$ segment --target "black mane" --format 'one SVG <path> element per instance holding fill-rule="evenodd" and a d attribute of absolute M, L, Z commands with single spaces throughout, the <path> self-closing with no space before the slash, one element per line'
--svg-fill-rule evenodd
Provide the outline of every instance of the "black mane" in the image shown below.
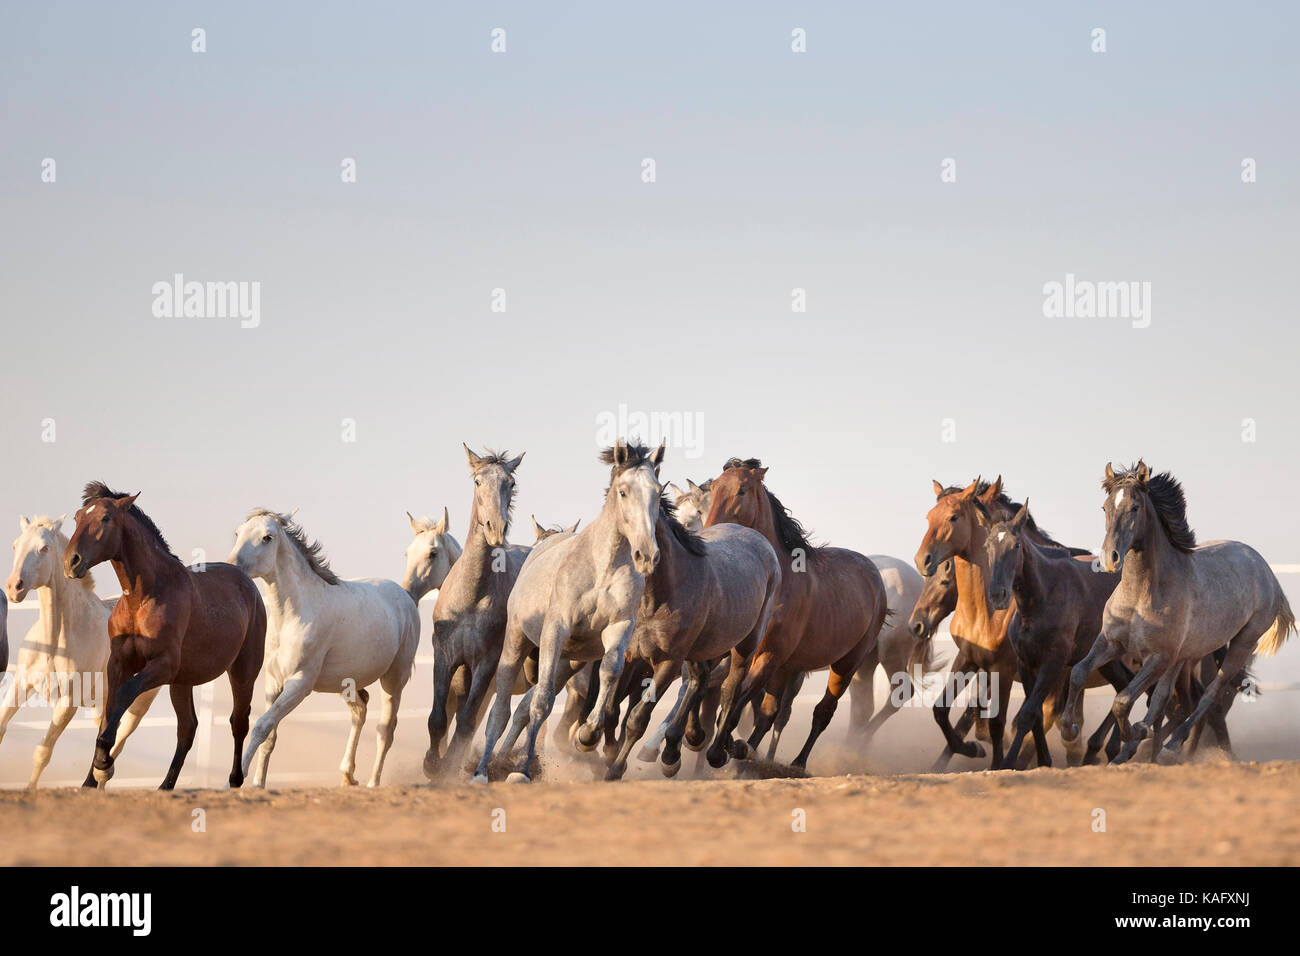
<path fill-rule="evenodd" d="M 1108 495 L 1120 488 L 1132 489 L 1146 494 L 1154 507 L 1158 518 L 1171 544 L 1180 551 L 1191 552 L 1196 548 L 1196 535 L 1187 522 L 1185 495 L 1180 482 L 1167 471 L 1150 477 L 1144 483 L 1139 476 L 1139 468 L 1145 469 L 1145 465 L 1140 461 L 1136 465 L 1115 473 L 1114 477 L 1103 477 L 1102 489 Z"/>
<path fill-rule="evenodd" d="M 771 491 L 763 483 L 763 488 L 772 509 L 777 537 L 788 554 L 800 548 L 810 557 L 820 552 L 820 546 L 813 544 L 809 538 L 810 532 L 803 526 Z M 742 459 L 732 457 L 724 464 L 723 470 L 740 467 L 756 469 L 762 467 L 761 460 L 756 458 Z"/>
<path fill-rule="evenodd" d="M 678 519 L 675 504 L 669 499 L 666 489 L 661 493 L 660 504 L 660 512 L 675 539 L 690 553 L 696 556 L 704 556 L 706 552 L 706 543 L 698 534 L 687 529 Z"/>
<path fill-rule="evenodd" d="M 128 493 L 114 491 L 101 481 L 90 481 L 83 489 L 83 506 L 95 499 L 104 498 L 118 500 L 130 497 Z M 169 545 L 152 519 L 133 503 L 128 511 L 152 536 L 165 552 L 175 557 Z"/>

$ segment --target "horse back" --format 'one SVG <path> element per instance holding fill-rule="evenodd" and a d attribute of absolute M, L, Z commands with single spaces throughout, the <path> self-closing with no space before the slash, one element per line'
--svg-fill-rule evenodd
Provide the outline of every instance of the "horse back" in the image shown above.
<path fill-rule="evenodd" d="M 239 654 L 247 637 L 257 639 L 258 623 L 264 641 L 266 614 L 260 594 L 251 579 L 237 567 L 224 563 L 208 563 L 202 571 L 186 569 L 192 592 L 190 615 L 183 639 L 181 671 L 175 683 L 201 683 L 214 678 L 228 669 Z"/>

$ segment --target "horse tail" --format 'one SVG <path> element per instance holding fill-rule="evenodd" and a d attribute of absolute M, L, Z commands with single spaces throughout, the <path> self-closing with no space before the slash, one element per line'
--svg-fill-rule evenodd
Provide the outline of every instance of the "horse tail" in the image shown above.
<path fill-rule="evenodd" d="M 1257 654 L 1271 656 L 1277 653 L 1290 634 L 1297 629 L 1296 620 L 1285 594 L 1280 594 L 1281 604 L 1279 611 L 1273 624 L 1270 628 L 1261 638 L 1256 649 Z"/>

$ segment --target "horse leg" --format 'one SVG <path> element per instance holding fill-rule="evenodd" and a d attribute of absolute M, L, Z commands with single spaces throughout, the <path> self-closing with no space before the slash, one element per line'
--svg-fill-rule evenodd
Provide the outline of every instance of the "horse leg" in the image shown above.
<path fill-rule="evenodd" d="M 476 719 L 491 683 L 499 660 L 490 656 L 475 665 L 471 673 L 470 685 L 456 716 L 456 727 L 445 758 L 453 772 L 458 770 L 464 754 L 468 750 L 477 727 Z"/>
<path fill-rule="evenodd" d="M 688 695 L 687 689 L 688 685 L 685 676 L 687 664 L 683 663 L 683 679 L 680 685 L 678 695 L 673 707 L 668 715 L 660 724 L 650 739 L 642 746 L 637 755 L 638 760 L 644 762 L 656 762 L 659 758 L 659 752 L 666 735 L 668 728 L 676 722 L 679 715 L 683 713 L 683 704 Z"/>
<path fill-rule="evenodd" d="M 276 728 L 282 719 L 302 702 L 312 692 L 319 669 L 317 664 L 309 672 L 301 667 L 286 680 L 277 698 L 259 718 L 251 731 L 247 745 L 244 751 L 240 768 L 241 778 L 247 776 L 249 768 L 256 753 L 263 743 Z"/>
<path fill-rule="evenodd" d="M 78 709 L 69 696 L 60 697 L 53 712 L 51 722 L 41 743 L 35 749 L 33 756 L 33 769 L 28 786 L 28 790 L 36 790 L 40 776 L 50 761 L 53 747 L 63 732 L 74 717 Z"/>
<path fill-rule="evenodd" d="M 707 681 L 710 668 L 707 662 L 687 662 L 683 666 L 683 688 L 678 711 L 674 714 L 665 730 L 662 754 L 662 773 L 668 777 L 675 776 L 681 768 L 681 745 L 689 716 L 694 712 L 702 697 L 707 691 Z"/>
<path fill-rule="evenodd" d="M 173 684 L 168 688 L 177 720 L 177 744 L 171 765 L 158 790 L 169 791 L 174 789 L 186 757 L 193 744 L 198 725 L 198 719 L 193 700 L 193 687 L 188 685 Z"/>
<path fill-rule="evenodd" d="M 604 651 L 599 668 L 599 689 L 591 711 L 584 724 L 580 726 L 575 738 L 578 749 L 585 752 L 593 750 L 597 743 L 601 726 L 610 709 L 623 667 L 627 646 L 633 627 L 631 619 L 612 623 L 604 628 L 601 638 Z M 535 712 L 538 705 L 536 699 L 534 705 Z"/>
<path fill-rule="evenodd" d="M 450 688 L 453 676 L 454 666 L 450 658 L 449 642 L 445 642 L 442 646 L 435 645 L 433 684 L 434 698 L 427 723 L 429 738 L 429 744 L 423 763 L 423 770 L 427 779 L 431 781 L 438 779 L 441 747 L 446 735 L 448 723 L 448 708 Z"/>
<path fill-rule="evenodd" d="M 119 727 L 110 755 L 115 759 L 121 753 L 126 741 L 134 732 L 152 704 L 160 689 L 159 687 L 141 694 L 128 708 Z"/>
<path fill-rule="evenodd" d="M 472 778 L 474 783 L 488 783 L 488 771 L 493 753 L 510 717 L 510 704 L 514 685 L 520 669 L 532 646 L 519 626 L 512 622 L 508 625 L 505 643 L 496 675 L 496 697 L 489 713 L 485 733 L 485 744 L 483 754 Z M 535 684 L 528 693 L 534 693 L 537 689 Z"/>
<path fill-rule="evenodd" d="M 371 775 L 367 783 L 367 787 L 374 788 L 380 785 L 384 765 L 394 739 L 400 704 L 405 682 L 400 675 L 391 672 L 381 677 L 380 686 L 381 710 L 380 719 L 376 728 L 376 754 Z"/>
<path fill-rule="evenodd" d="M 949 709 L 951 705 L 941 694 L 932 711 L 941 729 L 949 739 L 955 737 L 960 746 L 969 749 L 960 751 L 963 755 L 978 758 L 984 754 L 983 748 L 976 742 L 964 743 L 964 737 L 978 718 L 979 704 L 975 701 L 970 702 L 955 727 L 949 725 Z M 949 742 L 931 767 L 931 772 L 941 772 L 945 769 L 955 752 Z"/>
<path fill-rule="evenodd" d="M 257 750 L 252 776 L 252 786 L 265 789 L 270 760 L 278 739 L 278 727 L 272 727 L 263 743 Z M 268 671 L 265 690 L 266 705 L 268 710 L 273 707 L 283 691 L 283 683 L 274 676 L 272 668 L 268 667 Z M 240 769 L 237 763 L 236 770 Z"/>
<path fill-rule="evenodd" d="M 538 735 L 553 705 L 557 689 L 555 680 L 568 634 L 564 626 L 548 615 L 543 627 L 540 643 L 542 650 L 539 659 L 538 680 L 532 691 L 529 713 L 528 737 L 525 751 L 515 770 L 506 779 L 512 783 L 530 783 Z M 578 734 L 579 748 L 588 751 L 594 748 L 597 733 L 604 713 L 593 710 L 586 724 L 581 725 Z M 602 687 L 603 705 L 611 694 L 617 675 L 610 673 L 610 679 L 604 682 Z M 584 747 L 581 739 L 583 730 L 590 730 Z M 497 679 L 500 694 L 500 677 Z"/>
<path fill-rule="evenodd" d="M 1005 740 L 1006 715 L 1009 709 L 1010 694 L 1014 683 L 1014 673 L 1001 669 L 983 671 L 996 686 L 987 690 L 997 691 L 998 697 L 996 712 L 986 714 L 981 711 L 981 716 L 986 716 L 989 724 L 990 742 L 993 755 L 991 769 L 996 769 L 1003 764 Z M 977 696 L 984 696 L 986 691 L 977 684 L 976 689 Z"/>
<path fill-rule="evenodd" d="M 1103 746 L 1107 747 L 1108 759 L 1112 759 L 1118 752 L 1118 748 L 1111 754 L 1111 747 L 1107 740 L 1107 736 L 1116 725 L 1112 711 L 1108 710 L 1100 725 L 1088 739 L 1086 751 L 1080 765 L 1090 765 L 1096 763 L 1097 756 Z M 1119 693 L 1133 677 L 1119 661 L 1111 661 L 1098 667 L 1098 671 Z"/>
<path fill-rule="evenodd" d="M 723 687 L 722 698 L 724 705 L 720 710 L 722 718 L 707 752 L 707 759 L 710 766 L 716 769 L 721 768 L 729 758 L 732 745 L 732 734 L 752 696 L 765 685 L 768 678 L 768 671 L 773 668 L 773 656 L 761 649 L 751 666 L 746 670 L 744 658 L 737 652 L 733 651 L 730 670 Z"/>
<path fill-rule="evenodd" d="M 814 709 L 810 733 L 792 765 L 800 770 L 804 770 L 814 744 L 832 720 L 839 698 L 847 691 L 854 672 L 860 661 L 852 651 L 849 656 L 833 664 L 828 675 L 827 689 L 819 702 Z"/>
<path fill-rule="evenodd" d="M 1079 736 L 1082 719 L 1084 693 L 1089 676 L 1095 670 L 1119 656 L 1121 648 L 1102 633 L 1097 638 L 1089 651 L 1070 671 L 1069 693 L 1059 721 L 1059 731 L 1063 740 L 1069 742 L 1074 740 Z"/>
<path fill-rule="evenodd" d="M 357 688 L 353 697 L 345 693 L 340 695 L 348 707 L 350 714 L 350 729 L 343 759 L 339 767 L 342 777 L 343 786 L 356 786 L 357 782 L 355 778 L 356 752 L 367 714 L 369 697 L 369 692 L 364 688 Z"/>
<path fill-rule="evenodd" d="M 998 769 L 1016 769 L 1016 764 L 1025 736 L 1033 731 L 1039 766 L 1051 766 L 1050 755 L 1047 751 L 1045 736 L 1042 728 L 1043 718 L 1043 703 L 1060 678 L 1064 661 L 1059 658 L 1047 658 L 1035 672 L 1024 660 L 1019 663 L 1020 681 L 1023 688 L 1031 688 L 1015 718 L 1016 731 L 1011 745 Z"/>
<path fill-rule="evenodd" d="M 849 688 L 849 737 L 858 739 L 864 744 L 878 723 L 871 720 L 874 710 L 874 678 L 876 667 L 882 663 L 879 643 L 877 642 L 854 674 Z M 885 705 L 889 707 L 889 697 Z"/>
<path fill-rule="evenodd" d="M 1158 760 L 1161 764 L 1174 764 L 1181 760 L 1181 749 L 1193 727 L 1213 709 L 1218 708 L 1221 713 L 1225 713 L 1237 689 L 1236 682 L 1242 670 L 1248 663 L 1254 652 L 1260 636 L 1249 623 L 1230 640 L 1218 673 L 1205 689 L 1190 716 L 1174 731 L 1169 740 L 1159 753 Z M 1223 727 L 1226 735 L 1226 720 Z"/>
<path fill-rule="evenodd" d="M 92 767 L 92 773 L 98 786 L 103 787 L 113 774 L 114 760 L 110 754 L 121 721 L 126 711 L 140 694 L 165 684 L 171 675 L 171 663 L 164 657 L 152 658 L 137 674 L 124 679 L 124 669 L 120 659 L 111 653 L 106 667 L 107 687 L 105 714 L 96 743 Z"/>
<path fill-rule="evenodd" d="M 794 699 L 796 698 L 807 676 L 807 672 L 793 672 L 784 683 L 778 706 L 772 726 L 772 736 L 767 752 L 766 759 L 770 761 L 774 760 L 782 733 L 790 718 Z M 751 744 L 757 746 L 756 742 L 751 739 Z"/>
<path fill-rule="evenodd" d="M 627 761 L 632 749 L 640 740 L 648 727 L 656 702 L 676 677 L 681 665 L 681 661 L 667 660 L 655 667 L 653 673 L 653 682 L 650 686 L 651 693 L 642 693 L 640 699 L 630 711 L 625 726 L 624 736 L 618 753 L 608 769 L 605 780 L 610 781 L 621 779 L 627 769 Z"/>
<path fill-rule="evenodd" d="M 1152 654 L 1143 664 L 1128 686 L 1116 696 L 1111 707 L 1124 740 L 1124 746 L 1114 763 L 1124 763 L 1134 754 L 1139 742 L 1133 736 L 1133 730 L 1128 719 L 1132 707 L 1138 697 L 1144 693 L 1148 687 L 1163 675 L 1168 665 L 1166 658 L 1160 654 Z"/>

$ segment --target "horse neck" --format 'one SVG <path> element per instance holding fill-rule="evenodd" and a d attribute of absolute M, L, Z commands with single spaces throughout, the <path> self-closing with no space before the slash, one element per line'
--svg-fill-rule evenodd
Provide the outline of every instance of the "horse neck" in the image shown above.
<path fill-rule="evenodd" d="M 669 526 L 667 519 L 661 513 L 656 520 L 655 533 L 660 555 L 659 563 L 646 581 L 643 601 L 652 606 L 658 606 L 668 602 L 676 590 L 679 581 L 684 574 L 689 573 L 690 564 L 701 559 L 685 549 Z"/>
<path fill-rule="evenodd" d="M 1124 560 L 1120 586 L 1131 592 L 1142 590 L 1153 592 L 1169 573 L 1175 571 L 1187 556 L 1174 547 L 1167 536 L 1152 503 L 1149 498 L 1144 501 L 1145 515 L 1145 528 L 1140 548 L 1131 550 Z"/>
<path fill-rule="evenodd" d="M 303 618 L 308 608 L 318 607 L 326 597 L 325 590 L 328 586 L 311 567 L 295 546 L 284 541 L 278 548 L 274 574 L 265 577 L 271 604 L 278 616 Z"/>
<path fill-rule="evenodd" d="M 452 585 L 461 598 L 471 601 L 477 596 L 483 594 L 500 576 L 493 569 L 495 546 L 489 545 L 483 525 L 479 518 L 478 506 L 476 500 L 471 504 L 470 525 L 465 545 L 452 566 L 461 566 Z M 502 549 L 509 548 L 509 542 L 503 537 Z"/>
<path fill-rule="evenodd" d="M 129 519 L 124 523 L 120 551 L 111 561 L 124 595 L 135 596 L 156 591 L 160 584 L 172 577 L 178 568 L 184 569 L 175 557 L 165 553 L 149 534 L 134 521 Z"/>
<path fill-rule="evenodd" d="M 1045 566 L 1046 557 L 1038 542 L 1025 534 L 1019 539 L 1022 550 L 1021 567 L 1012 586 L 1017 605 L 1025 612 L 1039 605 L 1046 591 Z"/>
<path fill-rule="evenodd" d="M 782 569 L 784 580 L 791 567 L 792 557 L 778 536 L 774 511 L 771 500 L 764 487 L 758 513 L 753 529 L 758 531 L 766 537 L 776 553 Z"/>
<path fill-rule="evenodd" d="M 597 517 L 589 527 L 593 548 L 592 554 L 598 579 L 609 573 L 618 560 L 620 552 L 629 553 L 630 547 L 618 526 L 616 507 L 613 500 L 613 486 L 611 485 L 603 506 Z"/>
<path fill-rule="evenodd" d="M 955 614 L 975 626 L 976 631 L 961 636 L 984 647 L 987 642 L 980 639 L 989 636 L 982 633 L 987 628 L 998 629 L 993 616 L 999 613 L 990 608 L 987 602 L 987 583 L 989 576 L 986 551 L 984 546 L 988 532 L 983 526 L 974 521 L 970 540 L 966 548 L 954 556 L 954 565 L 957 572 L 958 588 L 958 603 Z M 1013 603 L 1007 614 L 1015 607 Z M 968 586 L 961 586 L 964 580 Z"/>

